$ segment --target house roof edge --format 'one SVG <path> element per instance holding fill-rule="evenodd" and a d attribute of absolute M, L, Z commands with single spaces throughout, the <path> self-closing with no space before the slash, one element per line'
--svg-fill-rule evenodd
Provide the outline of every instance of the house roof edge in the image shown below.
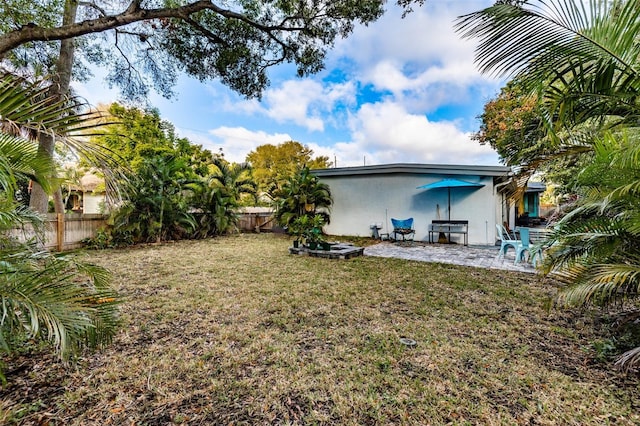
<path fill-rule="evenodd" d="M 438 164 L 402 163 L 387 164 L 364 166 L 317 169 L 310 170 L 312 173 L 320 177 L 360 175 L 372 175 L 401 173 L 424 174 L 468 175 L 470 174 L 484 176 L 507 176 L 511 171 L 511 167 L 504 166 L 464 165 Z"/>

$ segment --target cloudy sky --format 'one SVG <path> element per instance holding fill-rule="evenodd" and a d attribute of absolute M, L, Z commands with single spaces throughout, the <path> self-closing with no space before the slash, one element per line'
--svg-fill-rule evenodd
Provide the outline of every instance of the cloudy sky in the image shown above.
<path fill-rule="evenodd" d="M 498 92 L 502 82 L 479 74 L 473 63 L 474 42 L 462 41 L 453 29 L 453 22 L 457 16 L 478 10 L 491 4 L 491 0 L 427 0 L 425 5 L 403 19 L 399 8 L 389 2 L 388 11 L 379 21 L 367 27 L 360 27 L 347 39 L 339 41 L 328 57 L 325 71 L 308 78 L 298 78 L 290 65 L 271 70 L 271 85 L 260 101 L 244 99 L 217 82 L 201 83 L 182 76 L 178 81 L 175 99 L 167 100 L 153 94 L 150 102 L 160 110 L 162 118 L 173 123 L 180 134 L 214 152 L 223 151 L 227 160 L 241 162 L 252 149 L 266 143 L 276 144 L 290 140 L 298 141 L 310 147 L 316 155 L 326 155 L 340 167 L 401 162 L 419 163 L 497 165 L 500 159 L 494 151 L 471 140 L 470 135 L 480 127 L 477 118 L 484 104 Z M 76 86 L 76 90 L 94 104 L 117 101 L 117 92 L 107 90 L 98 75 L 91 82 Z"/>

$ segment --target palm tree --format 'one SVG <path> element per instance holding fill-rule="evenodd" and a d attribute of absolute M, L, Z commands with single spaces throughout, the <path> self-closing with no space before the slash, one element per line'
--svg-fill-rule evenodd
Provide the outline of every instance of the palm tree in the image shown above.
<path fill-rule="evenodd" d="M 635 98 L 640 88 L 640 73 L 638 61 L 640 49 L 636 41 L 640 28 L 640 11 L 634 1 L 590 1 L 587 8 L 584 2 L 577 0 L 562 1 L 532 0 L 523 5 L 499 4 L 459 18 L 456 28 L 465 38 L 479 38 L 475 59 L 482 72 L 503 76 L 512 76 L 519 86 L 539 96 L 544 110 L 541 124 L 546 132 L 545 142 L 517 148 L 513 157 L 518 163 L 521 187 L 540 166 L 558 158 L 592 152 L 593 142 L 601 130 L 619 127 L 636 126 L 639 110 Z"/>
<path fill-rule="evenodd" d="M 321 215 L 325 222 L 329 224 L 329 215 L 328 210 L 332 203 L 331 193 L 328 185 L 320 182 L 318 177 L 310 173 L 310 169 L 307 166 L 303 167 L 283 184 L 282 189 L 278 192 L 276 200 L 276 219 L 281 226 L 288 227 L 298 218 L 305 215 L 313 217 L 317 214 Z"/>
<path fill-rule="evenodd" d="M 222 189 L 225 195 L 236 201 L 239 205 L 244 195 L 255 195 L 256 191 L 257 185 L 251 175 L 252 168 L 249 163 L 231 163 L 217 156 L 213 161 L 215 168 L 214 172 L 209 175 L 209 187 L 218 187 Z"/>
<path fill-rule="evenodd" d="M 236 227 L 238 220 L 237 211 L 241 204 L 242 197 L 249 195 L 254 196 L 257 186 L 251 175 L 251 166 L 246 163 L 239 164 L 228 162 L 222 158 L 216 157 L 213 161 L 214 170 L 199 183 L 191 187 L 194 193 L 193 198 L 193 207 L 197 210 L 198 224 L 197 237 L 202 238 L 215 235 L 220 235 L 230 231 Z"/>
<path fill-rule="evenodd" d="M 610 306 L 616 302 L 637 299 L 640 293 L 640 205 L 637 200 L 640 188 L 640 158 L 637 140 L 639 133 L 640 105 L 637 100 L 640 89 L 640 8 L 635 1 L 592 1 L 587 4 L 578 0 L 557 1 L 533 0 L 523 5 L 497 5 L 460 18 L 457 29 L 466 37 L 476 37 L 481 40 L 475 55 L 482 71 L 515 76 L 523 86 L 538 93 L 543 100 L 549 141 L 546 154 L 532 149 L 524 159 L 525 174 L 554 156 L 564 156 L 575 148 L 594 153 L 594 163 L 581 172 L 582 196 L 576 209 L 559 223 L 549 242 L 553 244 L 545 263 L 546 271 L 567 282 L 568 288 L 559 295 L 558 302 L 569 305 L 593 303 Z M 627 368 L 640 362 L 640 348 L 636 348 L 621 357 Z"/>
<path fill-rule="evenodd" d="M 112 214 L 110 221 L 114 238 L 117 243 L 124 244 L 143 242 L 158 242 L 171 239 L 178 239 L 190 234 L 194 229 L 196 225 L 194 218 L 188 211 L 186 195 L 189 182 L 185 175 L 187 168 L 183 161 L 173 156 L 158 156 L 144 160 L 137 173 L 129 178 L 128 193 L 127 200 Z"/>
<path fill-rule="evenodd" d="M 18 178 L 29 177 L 50 191 L 54 186 L 50 178 L 56 167 L 48 157 L 39 155 L 34 137 L 38 131 L 48 132 L 70 145 L 77 143 L 68 135 L 91 126 L 86 122 L 93 115 L 76 112 L 77 102 L 52 102 L 45 96 L 46 86 L 27 82 L 10 74 L 2 74 L 0 80 L 0 177 L 0 290 L 0 351 L 9 352 L 16 346 L 35 340 L 47 341 L 61 357 L 66 359 L 78 349 L 98 346 L 110 341 L 117 328 L 117 308 L 120 298 L 109 285 L 109 274 L 105 269 L 79 262 L 73 257 L 53 254 L 40 250 L 37 241 L 25 241 L 10 234 L 16 226 L 27 225 L 37 229 L 42 222 L 38 215 L 17 204 L 14 195 Z M 0 370 L 0 378 L 4 378 Z"/>

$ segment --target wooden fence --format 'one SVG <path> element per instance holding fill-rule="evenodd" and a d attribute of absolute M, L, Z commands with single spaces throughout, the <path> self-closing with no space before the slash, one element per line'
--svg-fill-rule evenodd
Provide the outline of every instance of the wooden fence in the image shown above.
<path fill-rule="evenodd" d="M 95 236 L 98 229 L 104 226 L 106 222 L 106 216 L 99 214 L 48 214 L 45 220 L 43 240 L 43 248 L 54 251 L 61 251 L 70 250 L 82 247 L 82 240 L 86 238 L 90 238 Z M 31 226 L 26 226 L 12 231 L 11 235 L 20 240 L 25 241 L 34 237 L 35 233 Z"/>
<path fill-rule="evenodd" d="M 244 212 L 239 214 L 238 229 L 243 232 L 258 232 L 267 231 L 269 232 L 274 230 L 275 224 L 274 216 L 272 211 L 258 211 L 254 212 Z"/>
<path fill-rule="evenodd" d="M 63 251 L 77 249 L 83 246 L 82 240 L 96 236 L 98 230 L 106 225 L 107 216 L 99 214 L 77 214 L 48 214 L 45 223 L 43 248 L 53 251 Z M 238 229 L 242 232 L 251 232 L 272 231 L 274 227 L 273 212 L 244 212 L 239 215 Z M 25 241 L 34 237 L 34 231 L 32 227 L 27 226 L 13 230 L 11 235 L 20 240 Z"/>

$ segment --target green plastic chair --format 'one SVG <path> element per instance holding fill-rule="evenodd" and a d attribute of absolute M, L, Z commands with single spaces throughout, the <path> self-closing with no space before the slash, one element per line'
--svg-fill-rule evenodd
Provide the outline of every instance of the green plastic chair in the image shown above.
<path fill-rule="evenodd" d="M 529 257 L 532 264 L 535 268 L 537 265 L 537 259 L 542 260 L 543 255 L 542 250 L 539 246 L 531 245 L 530 240 L 530 233 L 529 228 L 523 227 L 519 227 L 520 236 L 520 240 L 518 245 L 516 248 L 516 256 L 514 264 L 524 261 L 524 256 L 525 252 L 529 252 Z"/>
<path fill-rule="evenodd" d="M 509 247 L 513 247 L 516 252 L 518 247 L 521 243 L 521 241 L 514 238 L 510 236 L 505 227 L 496 223 L 497 235 L 501 242 L 501 245 L 498 257 L 504 257 L 508 251 Z"/>

